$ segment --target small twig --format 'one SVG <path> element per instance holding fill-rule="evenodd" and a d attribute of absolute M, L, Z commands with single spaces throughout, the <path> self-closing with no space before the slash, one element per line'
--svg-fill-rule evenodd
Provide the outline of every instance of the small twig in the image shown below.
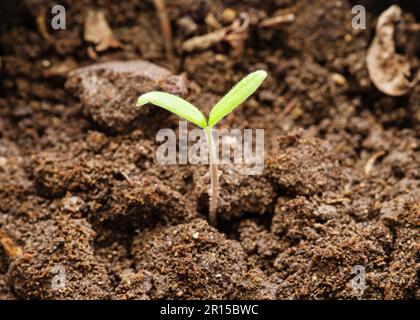
<path fill-rule="evenodd" d="M 343 197 L 343 198 L 328 199 L 324 202 L 329 205 L 341 203 L 350 203 L 351 201 L 351 199 Z"/>
<path fill-rule="evenodd" d="M 157 11 L 160 23 L 163 39 L 164 37 L 164 44 L 167 57 L 169 64 L 173 65 L 174 60 L 173 45 L 173 39 L 172 30 L 169 17 L 166 8 L 164 0 L 153 0 L 155 7 Z"/>
<path fill-rule="evenodd" d="M 291 22 L 295 20 L 295 14 L 293 13 L 286 13 L 288 14 L 283 14 L 265 19 L 261 21 L 259 25 L 262 27 L 272 27 L 276 26 L 280 24 L 287 23 Z"/>
<path fill-rule="evenodd" d="M 227 28 L 223 28 L 207 34 L 201 36 L 197 36 L 189 39 L 185 41 L 182 45 L 182 47 L 183 51 L 188 52 L 192 52 L 198 50 L 204 50 L 209 48 L 213 45 L 222 41 L 225 37 L 227 32 Z"/>
<path fill-rule="evenodd" d="M 209 48 L 215 44 L 223 41 L 227 41 L 235 51 L 235 57 L 241 54 L 243 50 L 243 44 L 248 36 L 247 32 L 249 27 L 249 17 L 244 13 L 240 15 L 240 19 L 236 19 L 232 24 L 228 26 L 203 35 L 194 37 L 186 40 L 182 45 L 182 49 L 186 52 L 192 52 L 198 50 L 204 50 Z"/>

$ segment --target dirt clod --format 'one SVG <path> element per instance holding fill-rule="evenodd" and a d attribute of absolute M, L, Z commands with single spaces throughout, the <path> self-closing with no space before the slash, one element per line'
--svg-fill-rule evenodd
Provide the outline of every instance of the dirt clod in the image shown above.
<path fill-rule="evenodd" d="M 78 69 L 71 72 L 65 86 L 79 97 L 84 108 L 84 112 L 100 125 L 120 132 L 125 130 L 132 125 L 134 120 L 140 118 L 144 121 L 149 120 L 150 115 L 162 112 L 156 108 L 135 108 L 136 100 L 140 94 L 153 90 L 162 90 L 173 94 L 184 95 L 187 91 L 187 84 L 185 76 L 174 76 L 166 69 L 145 61 L 138 60 L 125 62 L 119 61 L 101 63 Z"/>
<path fill-rule="evenodd" d="M 62 299 L 67 298 L 78 299 L 89 298 L 103 299 L 109 297 L 110 281 L 106 276 L 104 265 L 98 262 L 94 254 L 94 249 L 92 245 L 95 234 L 88 223 L 82 219 L 71 219 L 61 216 L 56 219 L 38 223 L 38 229 L 32 231 L 31 237 L 26 240 L 23 249 L 24 254 L 13 261 L 10 266 L 9 275 L 11 279 L 10 283 L 16 293 L 20 298 L 31 299 Z"/>
<path fill-rule="evenodd" d="M 190 298 L 213 299 L 234 298 L 241 284 L 245 286 L 244 279 L 247 269 L 243 263 L 246 256 L 239 243 L 225 238 L 203 220 L 199 219 L 188 224 L 184 224 L 164 229 L 159 229 L 142 234 L 134 240 L 133 249 L 137 269 L 152 272 L 154 287 L 152 298 L 182 298 L 186 292 Z M 192 236 L 198 232 L 198 237 Z"/>

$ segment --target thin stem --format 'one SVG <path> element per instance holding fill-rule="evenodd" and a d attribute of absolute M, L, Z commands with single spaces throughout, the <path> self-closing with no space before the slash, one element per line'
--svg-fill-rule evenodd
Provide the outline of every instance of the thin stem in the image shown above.
<path fill-rule="evenodd" d="M 172 30 L 169 18 L 164 0 L 153 0 L 156 10 L 157 10 L 163 36 L 164 40 L 164 44 L 167 57 L 169 63 L 173 66 L 174 62 L 173 45 L 173 39 Z"/>
<path fill-rule="evenodd" d="M 216 149 L 214 143 L 212 132 L 212 128 L 208 126 L 205 130 L 209 149 L 209 161 L 210 159 L 209 165 L 211 184 L 210 188 L 211 192 L 210 196 L 209 215 L 209 221 L 211 225 L 216 226 L 217 224 L 217 211 L 218 189 L 218 170 L 216 160 Z"/>

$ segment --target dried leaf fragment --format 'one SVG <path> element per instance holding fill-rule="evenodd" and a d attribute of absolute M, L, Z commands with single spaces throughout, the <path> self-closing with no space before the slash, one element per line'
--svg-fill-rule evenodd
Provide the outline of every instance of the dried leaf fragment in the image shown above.
<path fill-rule="evenodd" d="M 415 85 L 417 81 L 416 77 L 411 81 L 407 78 L 411 76 L 410 65 L 406 57 L 396 52 L 396 47 L 394 39 L 394 35 L 397 23 L 401 22 L 401 9 L 397 5 L 393 5 L 385 11 L 379 16 L 376 28 L 376 35 L 367 53 L 367 59 L 366 59 L 369 75 L 372 81 L 377 88 L 384 93 L 391 96 L 400 96 L 406 94 Z"/>
<path fill-rule="evenodd" d="M 109 48 L 116 48 L 120 47 L 120 42 L 116 39 L 112 30 L 109 26 L 106 20 L 104 11 L 100 10 L 88 10 L 87 15 L 85 19 L 84 30 L 84 40 L 96 44 L 95 50 L 99 52 L 107 50 Z"/>

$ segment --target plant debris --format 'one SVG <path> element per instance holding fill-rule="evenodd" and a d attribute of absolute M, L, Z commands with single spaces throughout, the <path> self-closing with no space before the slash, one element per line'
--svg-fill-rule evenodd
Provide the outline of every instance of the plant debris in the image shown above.
<path fill-rule="evenodd" d="M 41 9 L 39 13 L 36 17 L 36 21 L 38 30 L 43 38 L 45 40 L 49 43 L 51 43 L 55 40 L 54 39 L 50 34 L 48 31 L 47 25 L 46 22 L 46 13 L 44 8 L 42 11 Z"/>
<path fill-rule="evenodd" d="M 233 56 L 238 56 L 242 55 L 243 51 L 244 43 L 248 37 L 249 18 L 245 13 L 238 15 L 241 17 L 234 20 L 231 25 L 214 31 L 204 35 L 194 37 L 187 40 L 182 44 L 183 51 L 188 52 L 198 51 L 207 49 L 214 45 L 223 41 L 227 41 L 233 49 Z"/>
<path fill-rule="evenodd" d="M 101 10 L 88 10 L 85 20 L 84 31 L 84 40 L 96 44 L 95 49 L 98 53 L 106 50 L 110 48 L 118 48 L 121 46 L 120 42 L 116 39 L 112 30 L 109 26 L 106 20 L 105 12 Z"/>
<path fill-rule="evenodd" d="M 378 20 L 376 28 L 376 35 L 367 53 L 367 66 L 371 80 L 379 90 L 388 95 L 393 96 L 400 96 L 405 94 L 411 90 L 418 81 L 416 76 L 411 82 L 408 78 L 411 74 L 409 61 L 406 57 L 396 52 L 396 46 L 394 38 L 396 29 L 396 25 L 402 21 L 402 12 L 400 7 L 393 5 L 381 14 Z"/>
<path fill-rule="evenodd" d="M 21 255 L 22 255 L 22 249 L 21 247 L 16 245 L 14 241 L 1 229 L 0 230 L 0 245 L 3 247 L 4 251 L 9 258 L 15 258 Z"/>
<path fill-rule="evenodd" d="M 286 14 L 281 14 L 273 17 L 267 18 L 261 21 L 260 24 L 261 27 L 273 27 L 284 23 L 288 23 L 294 21 L 295 19 L 295 14 L 293 13 L 284 13 Z"/>
<path fill-rule="evenodd" d="M 371 172 L 373 168 L 375 161 L 386 154 L 384 150 L 383 152 L 382 150 L 374 153 L 367 161 L 364 168 L 364 172 L 367 176 L 370 175 Z"/>
<path fill-rule="evenodd" d="M 165 1 L 163 0 L 153 0 L 155 6 L 157 11 L 161 27 L 162 36 L 168 61 L 172 66 L 174 61 L 173 46 L 173 41 L 172 30 L 170 22 L 166 8 Z"/>

